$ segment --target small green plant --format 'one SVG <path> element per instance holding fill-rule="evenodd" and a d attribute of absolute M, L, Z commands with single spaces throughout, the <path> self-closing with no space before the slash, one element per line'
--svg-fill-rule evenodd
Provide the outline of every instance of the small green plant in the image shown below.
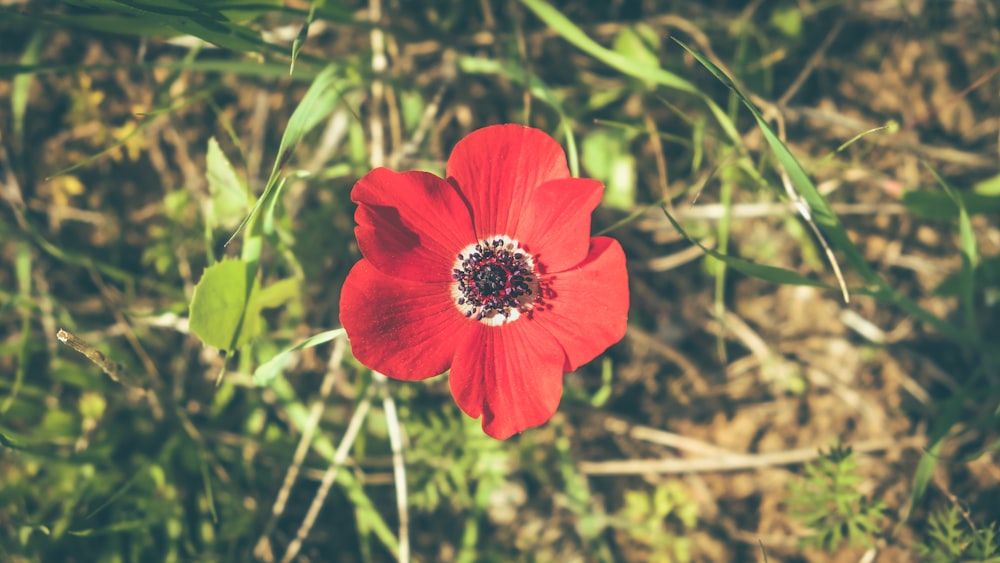
<path fill-rule="evenodd" d="M 884 502 L 872 500 L 858 489 L 863 477 L 859 475 L 856 459 L 849 448 L 836 445 L 827 452 L 822 452 L 819 458 L 806 466 L 804 478 L 790 483 L 788 491 L 790 496 L 789 505 L 791 514 L 815 533 L 802 539 L 804 544 L 831 551 L 839 547 L 845 540 L 852 545 L 859 544 L 869 546 L 873 543 L 873 537 L 879 533 L 878 521 L 883 517 L 886 508 Z"/>
<path fill-rule="evenodd" d="M 677 481 L 670 481 L 657 487 L 651 494 L 644 491 L 630 490 L 625 493 L 625 504 L 618 513 L 616 519 L 633 540 L 642 545 L 650 551 L 649 561 L 658 562 L 685 562 L 691 560 L 692 540 L 684 536 L 684 532 L 693 529 L 696 525 L 698 513 L 698 504 L 690 500 L 681 483 Z"/>
<path fill-rule="evenodd" d="M 422 512 L 434 512 L 443 503 L 458 511 L 471 509 L 504 484 L 512 467 L 508 452 L 502 447 L 502 443 L 485 436 L 476 420 L 464 416 L 453 407 L 445 405 L 440 412 L 424 411 L 407 419 L 409 423 L 407 428 L 414 445 L 408 453 L 411 485 L 410 505 Z"/>
<path fill-rule="evenodd" d="M 929 563 L 949 563 L 957 561 L 993 561 L 1000 560 L 1000 531 L 995 522 L 977 529 L 963 519 L 957 507 L 953 506 L 948 510 L 938 510 L 931 514 L 928 521 L 923 542 L 915 546 L 914 551 Z"/>

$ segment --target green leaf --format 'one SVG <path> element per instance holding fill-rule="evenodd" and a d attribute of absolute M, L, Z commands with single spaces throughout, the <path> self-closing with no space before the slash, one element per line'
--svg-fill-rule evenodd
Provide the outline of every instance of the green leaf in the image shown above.
<path fill-rule="evenodd" d="M 523 4 L 552 29 L 566 40 L 592 57 L 628 75 L 682 91 L 693 93 L 699 93 L 698 89 L 690 82 L 676 74 L 664 69 L 658 64 L 649 65 L 649 60 L 633 60 L 623 54 L 603 47 L 588 36 L 585 32 L 549 3 L 542 0 L 522 0 Z"/>
<path fill-rule="evenodd" d="M 939 406 L 940 414 L 933 426 L 929 441 L 931 445 L 924 451 L 915 473 L 908 507 L 902 522 L 908 521 L 926 492 L 934 473 L 935 468 L 941 456 L 941 450 L 948 435 L 958 423 L 963 408 L 963 402 L 970 397 L 963 391 Z"/>
<path fill-rule="evenodd" d="M 625 131 L 618 129 L 597 129 L 588 134 L 582 141 L 582 156 L 588 175 L 604 183 L 606 188 L 604 196 L 604 203 L 612 207 L 629 211 L 635 206 L 637 181 L 636 162 L 629 145 L 630 137 Z"/>
<path fill-rule="evenodd" d="M 13 135 L 18 147 L 23 147 L 23 140 L 24 118 L 30 94 L 31 85 L 34 79 L 29 75 L 21 75 L 14 79 L 10 93 L 10 98 L 13 126 Z M 41 49 L 45 46 L 48 34 L 42 31 L 36 31 L 31 37 L 19 62 L 24 65 L 30 65 L 38 62 Z"/>
<path fill-rule="evenodd" d="M 99 24 L 105 26 L 105 31 L 130 35 L 136 34 L 136 29 L 143 28 L 149 31 L 155 30 L 157 26 L 165 26 L 182 35 L 191 35 L 218 46 L 240 52 L 256 52 L 265 51 L 276 53 L 282 52 L 277 46 L 265 42 L 257 30 L 231 22 L 227 16 L 207 3 L 186 2 L 175 0 L 160 0 L 148 3 L 135 0 L 70 0 L 71 4 L 103 10 L 119 16 L 118 19 L 106 18 Z M 74 25 L 73 18 L 67 18 L 64 23 Z M 76 25 L 87 20 L 79 19 Z"/>
<path fill-rule="evenodd" d="M 237 225 L 247 213 L 248 203 L 248 194 L 243 184 L 236 174 L 231 164 L 221 149 L 214 136 L 209 139 L 206 158 L 207 164 L 207 178 L 211 204 L 206 220 L 212 228 L 220 227 L 233 228 Z"/>
<path fill-rule="evenodd" d="M 802 34 L 803 28 L 802 10 L 798 6 L 791 5 L 777 8 L 771 15 L 770 21 L 771 25 L 788 38 L 793 39 L 799 38 Z"/>
<path fill-rule="evenodd" d="M 614 52 L 632 61 L 636 64 L 651 68 L 659 68 L 659 58 L 657 51 L 661 45 L 658 34 L 647 25 L 642 24 L 623 28 L 615 37 L 612 46 Z M 646 80 L 642 81 L 651 90 L 656 83 Z"/>
<path fill-rule="evenodd" d="M 206 344 L 227 351 L 237 350 L 261 332 L 262 324 L 259 314 L 259 307 L 254 305 L 258 289 L 256 282 L 252 288 L 248 287 L 248 280 L 255 277 L 248 274 L 248 264 L 241 259 L 228 259 L 208 267 L 195 287 L 190 307 L 190 330 Z"/>
<path fill-rule="evenodd" d="M 232 236 L 229 243 L 235 238 L 264 212 L 263 222 L 248 236 L 257 236 L 267 231 L 272 220 L 271 216 L 283 183 L 279 181 L 279 175 L 291 158 L 292 152 L 305 136 L 309 132 L 328 117 L 341 99 L 346 82 L 339 78 L 336 66 L 328 66 L 317 76 L 290 118 L 279 144 L 278 153 L 264 191 L 250 212 L 244 219 Z M 260 257 L 244 253 L 244 258 L 249 262 L 254 262 Z"/>
<path fill-rule="evenodd" d="M 701 63 L 721 82 L 733 91 L 752 114 L 773 153 L 789 177 L 791 183 L 807 204 L 814 220 L 834 247 L 844 253 L 852 267 L 863 276 L 866 283 L 873 283 L 879 278 L 871 268 L 860 251 L 850 239 L 845 229 L 823 196 L 819 192 L 798 161 L 770 127 L 757 108 L 740 88 L 735 85 L 721 70 L 699 53 L 676 39 L 678 43 Z"/>
<path fill-rule="evenodd" d="M 939 191 L 919 190 L 911 190 L 903 193 L 903 204 L 914 214 L 928 219 L 941 220 L 946 220 L 958 217 L 960 213 L 959 208 L 954 198 L 945 193 Z M 988 193 L 991 186 L 986 184 L 987 193 L 978 193 L 974 192 L 963 194 L 963 203 L 969 215 L 1000 213 L 1000 196 Z"/>
<path fill-rule="evenodd" d="M 977 330 L 975 300 L 975 270 L 979 262 L 977 245 L 968 212 L 967 212 L 962 194 L 950 186 L 937 172 L 932 166 L 926 166 L 932 172 L 942 188 L 958 209 L 959 215 L 959 229 L 960 247 L 962 258 L 962 265 L 959 276 L 961 292 L 960 297 L 964 310 L 967 330 L 969 335 L 977 344 L 980 337 L 979 331 Z"/>
<path fill-rule="evenodd" d="M 973 192 L 980 195 L 987 196 L 995 196 L 1000 197 L 1000 174 L 976 183 L 973 187 Z"/>
<path fill-rule="evenodd" d="M 314 347 L 332 340 L 345 334 L 344 329 L 340 329 L 326 331 L 308 338 L 295 345 L 288 348 L 277 354 L 268 361 L 260 365 L 254 372 L 253 377 L 256 384 L 260 386 L 268 386 L 287 364 L 294 352 L 302 349 Z"/>
<path fill-rule="evenodd" d="M 690 242 L 696 245 L 709 255 L 723 262 L 728 266 L 747 275 L 778 284 L 819 287 L 826 289 L 834 289 L 832 286 L 810 278 L 791 270 L 759 264 L 734 256 L 722 254 L 704 246 L 685 232 L 676 220 L 664 208 L 663 210 L 666 216 L 678 232 Z"/>
<path fill-rule="evenodd" d="M 300 295 L 301 284 L 299 279 L 294 277 L 290 277 L 271 283 L 260 291 L 255 302 L 260 309 L 268 309 L 278 307 L 294 299 Z"/>
<path fill-rule="evenodd" d="M 741 137 L 733 122 L 724 111 L 693 84 L 676 74 L 665 69 L 660 65 L 650 65 L 637 62 L 599 44 L 588 36 L 585 32 L 545 0 L 521 0 L 523 4 L 548 26 L 567 41 L 594 58 L 627 75 L 662 86 L 698 96 L 705 103 L 729 138 L 741 147 Z"/>
<path fill-rule="evenodd" d="M 317 8 L 325 6 L 325 0 L 315 0 L 311 3 L 308 15 L 302 27 L 296 37 L 293 41 L 291 55 L 291 60 L 289 70 L 290 75 L 294 74 L 295 65 L 299 54 L 304 43 L 308 37 L 308 33 L 310 26 L 315 19 Z"/>

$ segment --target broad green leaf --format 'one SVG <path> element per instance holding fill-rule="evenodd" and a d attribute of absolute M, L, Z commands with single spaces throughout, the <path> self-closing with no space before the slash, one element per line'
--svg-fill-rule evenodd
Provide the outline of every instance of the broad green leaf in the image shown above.
<path fill-rule="evenodd" d="M 826 289 L 835 289 L 831 286 L 808 277 L 791 270 L 759 264 L 734 256 L 722 254 L 706 247 L 686 233 L 673 216 L 663 208 L 664 213 L 676 230 L 690 242 L 696 245 L 706 253 L 714 258 L 723 262 L 728 266 L 747 275 L 777 284 L 819 287 Z"/>
<path fill-rule="evenodd" d="M 248 206 L 248 197 L 246 189 L 236 174 L 231 164 L 221 149 L 214 136 L 209 139 L 206 158 L 207 166 L 207 177 L 211 204 L 208 214 L 207 221 L 212 228 L 220 227 L 229 228 L 235 228 L 246 214 Z"/>
<path fill-rule="evenodd" d="M 276 355 L 268 361 L 260 365 L 254 372 L 253 377 L 256 384 L 260 386 L 268 386 L 287 364 L 294 352 L 307 348 L 311 348 L 330 341 L 345 334 L 344 329 L 340 329 L 326 331 L 308 338 L 291 347 L 284 350 Z"/>
<path fill-rule="evenodd" d="M 258 290 L 256 282 L 251 290 L 247 281 L 254 279 L 254 275 L 248 275 L 248 263 L 237 259 L 229 259 L 215 264 L 207 268 L 195 288 L 190 307 L 190 330 L 206 344 L 227 351 L 232 351 L 238 349 L 261 332 L 262 324 L 259 314 L 259 307 L 254 306 L 256 294 Z"/>

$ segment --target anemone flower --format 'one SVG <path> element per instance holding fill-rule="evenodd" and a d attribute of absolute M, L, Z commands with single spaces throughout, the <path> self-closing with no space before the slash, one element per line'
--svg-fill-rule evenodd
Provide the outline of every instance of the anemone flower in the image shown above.
<path fill-rule="evenodd" d="M 482 417 L 483 430 L 498 440 L 546 422 L 556 411 L 561 398 L 563 373 L 577 369 L 623 337 L 626 327 L 629 297 L 625 255 L 616 239 L 590 236 L 592 212 L 601 201 L 603 186 L 598 180 L 571 178 L 562 147 L 543 131 L 517 125 L 495 125 L 476 130 L 457 143 L 447 163 L 445 179 L 423 171 L 399 172 L 377 167 L 359 180 L 352 190 L 352 200 L 357 203 L 355 235 L 363 258 L 350 271 L 342 290 L 340 316 L 356 358 L 367 367 L 399 380 L 421 380 L 449 371 L 450 389 L 460 409 L 473 418 Z"/>

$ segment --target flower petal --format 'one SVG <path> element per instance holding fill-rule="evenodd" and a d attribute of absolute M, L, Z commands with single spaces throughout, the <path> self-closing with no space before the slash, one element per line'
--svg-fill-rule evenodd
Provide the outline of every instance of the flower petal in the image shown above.
<path fill-rule="evenodd" d="M 482 417 L 482 425 L 486 434 L 498 439 L 505 439 L 526 429 L 543 424 L 555 413 L 561 399 L 564 356 L 562 349 L 553 337 L 526 319 L 501 327 L 479 326 L 468 334 L 456 352 L 449 378 L 452 393 L 458 405 L 465 413 L 474 418 Z"/>
<path fill-rule="evenodd" d="M 625 255 L 618 241 L 607 237 L 596 237 L 591 240 L 590 252 L 584 261 L 570 270 L 539 277 L 544 288 L 547 283 L 545 304 L 533 315 L 533 319 L 559 342 L 566 354 L 565 372 L 572 371 L 591 360 L 623 337 L 626 331 L 629 303 L 629 289 Z"/>
<path fill-rule="evenodd" d="M 516 230 L 519 217 L 530 194 L 539 186 L 547 181 L 570 177 L 565 155 L 560 145 L 543 131 L 513 124 L 486 127 L 472 132 L 457 143 L 448 160 L 446 176 L 462 193 L 471 205 L 477 235 L 481 239 L 496 235 L 508 234 Z"/>
<path fill-rule="evenodd" d="M 437 176 L 424 172 L 410 172 L 400 173 L 384 168 L 376 168 L 357 181 L 352 191 L 352 200 L 360 204 L 354 216 L 358 225 L 355 231 L 361 253 L 376 268 L 388 275 L 418 281 L 450 281 L 452 268 L 456 255 L 461 248 L 475 241 L 468 205 L 454 187 Z"/>
<path fill-rule="evenodd" d="M 450 295 L 448 284 L 415 282 L 390 276 L 375 268 L 369 260 L 363 258 L 350 271 L 342 289 L 340 304 L 340 320 L 350 339 L 354 356 L 364 365 L 395 379 L 412 380 L 425 379 L 442 373 L 448 369 L 463 334 L 473 324 L 459 312 Z"/>
<path fill-rule="evenodd" d="M 597 180 L 568 178 L 546 182 L 533 192 L 522 210 L 518 228 L 513 235 L 544 269 L 542 273 L 563 271 L 577 265 L 585 259 L 590 248 L 591 215 L 602 199 L 603 185 Z"/>

